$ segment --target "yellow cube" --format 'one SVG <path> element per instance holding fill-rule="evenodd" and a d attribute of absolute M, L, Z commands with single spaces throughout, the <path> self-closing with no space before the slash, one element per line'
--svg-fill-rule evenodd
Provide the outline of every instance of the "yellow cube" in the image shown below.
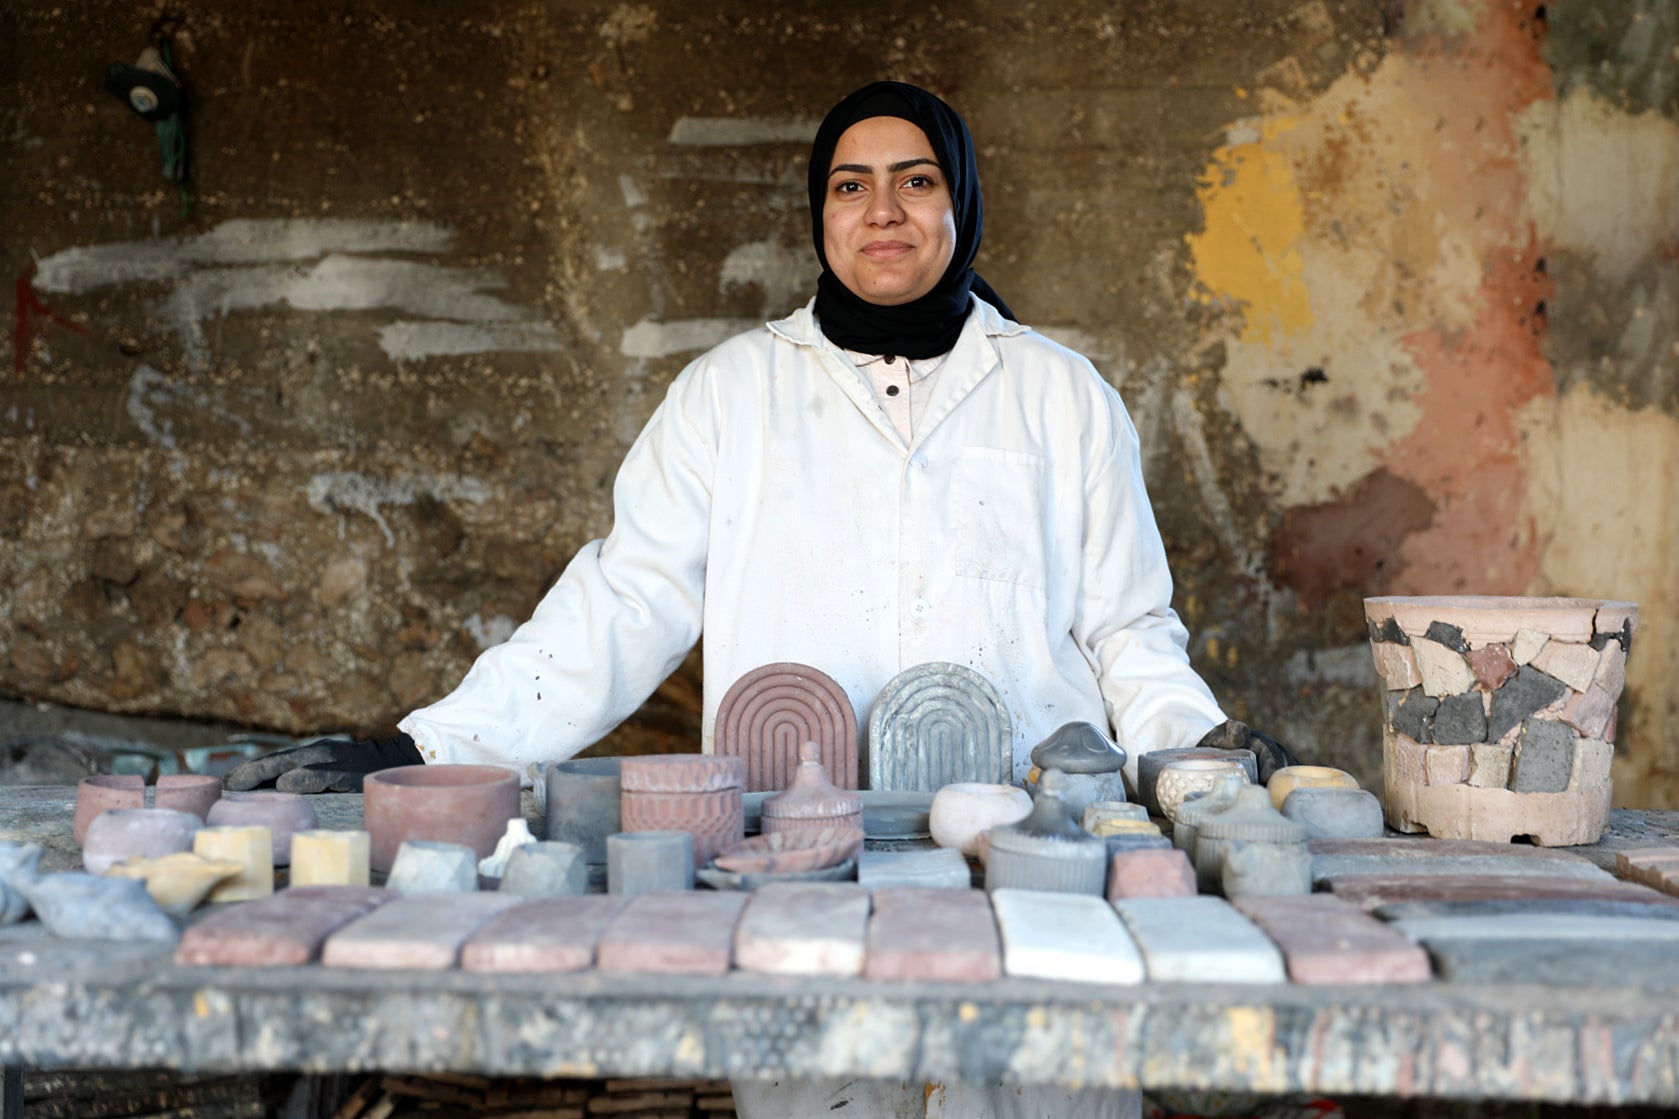
<path fill-rule="evenodd" d="M 194 835 L 194 853 L 208 858 L 229 860 L 240 863 L 244 869 L 241 873 L 217 886 L 208 897 L 211 902 L 241 901 L 270 896 L 273 892 L 273 841 L 271 829 L 264 826 L 217 826 L 200 828 Z"/>
<path fill-rule="evenodd" d="M 290 886 L 367 886 L 370 882 L 370 837 L 368 832 L 359 830 L 346 831 L 315 829 L 294 833 L 292 840 L 290 874 Z"/>

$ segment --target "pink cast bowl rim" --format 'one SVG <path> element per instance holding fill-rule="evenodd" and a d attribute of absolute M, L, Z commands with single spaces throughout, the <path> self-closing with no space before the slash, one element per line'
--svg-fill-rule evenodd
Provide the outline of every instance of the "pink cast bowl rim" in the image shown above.
<path fill-rule="evenodd" d="M 437 764 L 394 767 L 368 774 L 364 779 L 364 795 L 370 788 L 394 792 L 400 795 L 423 795 L 427 793 L 479 788 L 494 789 L 509 783 L 518 784 L 519 776 L 516 770 L 498 765 L 473 763 L 469 764 Z M 436 776 L 436 780 L 399 780 L 400 775 L 419 775 Z"/>

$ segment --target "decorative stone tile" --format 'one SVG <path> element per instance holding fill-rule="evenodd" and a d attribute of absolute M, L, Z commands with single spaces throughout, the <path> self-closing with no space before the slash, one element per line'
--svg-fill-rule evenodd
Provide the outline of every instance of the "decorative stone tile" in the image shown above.
<path fill-rule="evenodd" d="M 996 687 L 973 669 L 945 661 L 914 666 L 897 675 L 883 688 L 870 713 L 868 782 L 871 789 L 933 791 L 956 782 L 1013 783 L 1012 723 Z"/>
<path fill-rule="evenodd" d="M 1464 745 L 1432 745 L 1427 747 L 1424 762 L 1424 783 L 1431 786 L 1461 784 L 1467 781 L 1469 770 L 1469 747 Z"/>
<path fill-rule="evenodd" d="M 1126 984 L 1143 982 L 1145 972 L 1142 957 L 1113 908 L 1101 899 L 1089 896 L 1000 888 L 990 898 L 1001 936 L 1004 972 L 1012 976 L 1079 982 Z"/>
<path fill-rule="evenodd" d="M 185 928 L 175 954 L 175 963 L 190 966 L 300 966 L 315 961 L 327 936 L 399 896 L 392 891 L 362 886 L 294 886 L 276 895 L 215 911 Z"/>
<path fill-rule="evenodd" d="M 1354 904 L 1332 896 L 1317 894 L 1294 897 L 1246 897 L 1233 902 L 1238 910 L 1254 922 L 1276 942 L 1282 952 L 1291 982 L 1303 984 L 1356 984 L 1426 982 L 1433 976 L 1426 952 Z"/>
<path fill-rule="evenodd" d="M 1499 643 L 1493 643 L 1471 651 L 1466 657 L 1474 674 L 1478 687 L 1487 692 L 1496 691 L 1518 668 L 1506 645 Z"/>
<path fill-rule="evenodd" d="M 1413 738 L 1403 734 L 1395 734 L 1391 744 L 1391 757 L 1397 781 L 1407 784 L 1417 784 L 1423 782 L 1427 747 Z"/>
<path fill-rule="evenodd" d="M 1418 930 L 1442 979 L 1458 983 L 1614 988 L 1626 986 L 1631 976 L 1644 989 L 1671 989 L 1679 986 L 1679 944 L 1669 937 L 1637 936 L 1643 929 L 1626 930 L 1616 939 L 1598 941 L 1591 937 L 1600 930 L 1577 929 L 1566 937 L 1557 929 L 1546 930 L 1553 939 L 1466 937 L 1453 937 L 1447 929 Z M 1507 929 L 1515 923 L 1499 918 L 1495 923 Z M 1679 925 L 1679 922 L 1642 922 L 1646 925 L 1657 924 Z"/>
<path fill-rule="evenodd" d="M 1325 882 L 1330 892 L 1346 901 L 1371 911 L 1399 904 L 1418 902 L 1452 903 L 1456 902 L 1531 901 L 1550 899 L 1671 906 L 1679 909 L 1679 901 L 1643 885 L 1622 881 L 1608 875 L 1598 878 L 1487 872 L 1483 873 L 1384 873 L 1332 876 Z"/>
<path fill-rule="evenodd" d="M 635 896 L 621 913 L 603 930 L 597 950 L 597 967 L 603 971 L 699 975 L 721 975 L 731 970 L 736 924 L 751 895 L 734 891 L 692 891 L 669 893 L 652 893 Z"/>
<path fill-rule="evenodd" d="M 1510 788 L 1517 792 L 1559 792 L 1568 788 L 1575 766 L 1575 736 L 1567 725 L 1531 718 L 1524 722 L 1512 765 Z"/>
<path fill-rule="evenodd" d="M 1601 652 L 1599 665 L 1593 681 L 1613 698 L 1619 696 L 1625 685 L 1626 654 L 1618 641 L 1611 641 Z"/>
<path fill-rule="evenodd" d="M 1440 703 L 1438 699 L 1428 695 L 1419 687 L 1407 692 L 1394 711 L 1391 722 L 1396 733 L 1423 745 L 1432 741 L 1432 725 Z"/>
<path fill-rule="evenodd" d="M 1466 840 L 1439 840 L 1424 838 L 1382 838 L 1378 839 L 1310 839 L 1307 844 L 1312 855 L 1314 880 L 1319 883 L 1338 876 L 1372 874 L 1497 874 L 1581 877 L 1608 881 L 1612 876 L 1581 856 L 1555 848 Z"/>
<path fill-rule="evenodd" d="M 1445 745 L 1468 745 L 1485 741 L 1488 727 L 1483 701 L 1483 693 L 1473 691 L 1442 699 L 1434 717 L 1432 735 L 1434 743 Z"/>
<path fill-rule="evenodd" d="M 1186 853 L 1175 848 L 1125 851 L 1111 854 L 1107 879 L 1106 896 L 1111 902 L 1126 898 L 1152 898 L 1194 896 L 1198 892 L 1195 871 Z"/>
<path fill-rule="evenodd" d="M 1283 960 L 1273 941 L 1228 902 L 1216 897 L 1202 896 L 1190 898 L 1128 899 L 1113 903 L 1143 955 L 1150 982 L 1212 982 L 1279 983 L 1287 978 Z"/>
<path fill-rule="evenodd" d="M 1586 691 L 1572 693 L 1564 705 L 1560 717 L 1562 721 L 1575 729 L 1583 738 L 1602 738 L 1607 729 L 1615 704 L 1614 698 L 1595 682 Z"/>
<path fill-rule="evenodd" d="M 1414 653 L 1410 646 L 1384 642 L 1371 645 L 1376 670 L 1389 690 L 1404 690 L 1419 686 L 1421 679 Z"/>
<path fill-rule="evenodd" d="M 982 982 L 1001 977 L 1001 942 L 990 903 L 983 891 L 897 887 L 876 890 L 873 895 L 874 911 L 868 927 L 864 977 L 883 980 Z"/>
<path fill-rule="evenodd" d="M 1621 877 L 1670 894 L 1679 895 L 1679 846 L 1634 849 L 1618 852 L 1616 873 Z"/>
<path fill-rule="evenodd" d="M 1487 737 L 1488 741 L 1498 741 L 1530 716 L 1567 695 L 1567 685 L 1534 667 L 1524 666 L 1494 693 Z"/>
<path fill-rule="evenodd" d="M 1551 640 L 1530 662 L 1533 667 L 1562 681 L 1575 691 L 1585 691 L 1594 680 L 1600 661 L 1600 654 L 1588 644 L 1576 644 Z"/>
<path fill-rule="evenodd" d="M 525 899 L 492 893 L 444 892 L 408 894 L 380 907 L 329 935 L 322 949 L 321 960 L 326 966 L 377 969 L 445 970 L 455 966 L 462 945 L 484 925 Z"/>
<path fill-rule="evenodd" d="M 1471 745 L 1470 769 L 1467 784 L 1479 788 L 1504 788 L 1508 786 L 1514 750 L 1510 745 L 1493 743 Z"/>
<path fill-rule="evenodd" d="M 1549 640 L 1549 636 L 1545 632 L 1524 628 L 1517 631 L 1511 646 L 1512 659 L 1519 666 L 1526 666 L 1541 651 Z"/>
<path fill-rule="evenodd" d="M 764 665 L 740 677 L 725 694 L 717 710 L 715 739 L 717 754 L 743 757 L 746 764 L 746 790 L 754 792 L 787 789 L 800 762 L 799 749 L 804 742 L 818 743 L 819 759 L 833 784 L 844 789 L 858 789 L 858 721 L 848 695 L 830 676 L 811 666 L 788 662 Z"/>
<path fill-rule="evenodd" d="M 910 887 L 967 889 L 972 885 L 972 872 L 966 859 L 955 849 L 938 848 L 894 851 L 862 851 L 858 861 L 858 882 L 871 891 L 892 887 Z"/>
<path fill-rule="evenodd" d="M 773 974 L 854 976 L 862 973 L 870 904 L 869 892 L 860 885 L 845 883 L 790 883 L 769 885 L 754 891 L 735 931 L 734 953 L 736 965 L 743 970 Z"/>
<path fill-rule="evenodd" d="M 464 970 L 486 972 L 570 972 L 592 967 L 598 943 L 607 925 L 618 916 L 630 899 L 621 895 L 589 895 L 574 897 L 553 897 L 528 901 L 496 916 L 468 939 L 461 951 L 461 966 Z"/>
<path fill-rule="evenodd" d="M 1463 654 L 1454 649 L 1425 638 L 1413 641 L 1413 646 L 1425 695 L 1436 697 L 1460 694 L 1474 687 L 1476 678 Z"/>
<path fill-rule="evenodd" d="M 1471 650 L 1461 627 L 1437 620 L 1429 624 L 1424 634 L 1425 639 L 1462 654 L 1466 654 Z"/>

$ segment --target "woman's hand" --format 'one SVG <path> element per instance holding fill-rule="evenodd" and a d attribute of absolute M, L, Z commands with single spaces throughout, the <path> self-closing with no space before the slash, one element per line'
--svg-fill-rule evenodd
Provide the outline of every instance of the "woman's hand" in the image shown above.
<path fill-rule="evenodd" d="M 1239 720 L 1229 719 L 1208 732 L 1196 745 L 1202 747 L 1225 749 L 1249 749 L 1256 755 L 1259 783 L 1264 784 L 1278 769 L 1300 764 L 1298 758 L 1284 745 L 1268 735 L 1252 729 Z"/>
<path fill-rule="evenodd" d="M 245 763 L 230 771 L 223 779 L 224 789 L 242 791 L 273 785 L 281 791 L 311 794 L 329 792 L 361 792 L 365 775 L 387 768 L 423 764 L 423 759 L 412 737 L 399 732 L 393 737 L 365 740 L 324 738 L 308 744 L 281 750 Z"/>

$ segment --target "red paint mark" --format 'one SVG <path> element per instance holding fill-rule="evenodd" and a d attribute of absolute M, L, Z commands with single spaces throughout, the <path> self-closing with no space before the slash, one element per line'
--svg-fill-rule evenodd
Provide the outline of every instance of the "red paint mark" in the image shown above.
<path fill-rule="evenodd" d="M 16 281 L 16 317 L 14 335 L 14 374 L 18 379 L 22 377 L 36 332 L 34 319 L 43 319 L 82 334 L 88 333 L 87 328 L 60 316 L 44 303 L 34 291 L 32 284 L 36 269 L 33 263 Z"/>

